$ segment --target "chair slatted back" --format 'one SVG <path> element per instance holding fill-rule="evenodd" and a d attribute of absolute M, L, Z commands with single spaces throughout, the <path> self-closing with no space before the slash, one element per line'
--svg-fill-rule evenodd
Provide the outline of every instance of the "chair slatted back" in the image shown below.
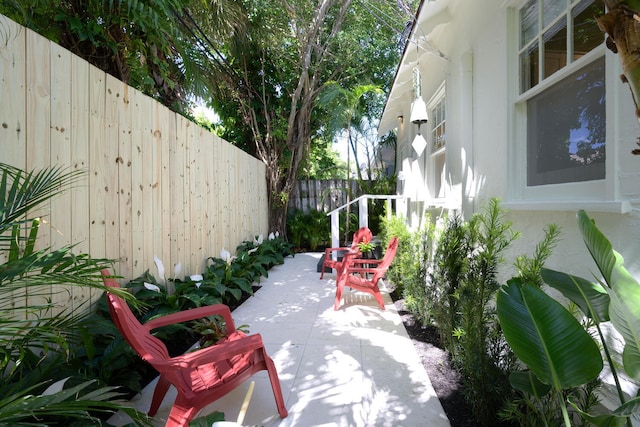
<path fill-rule="evenodd" d="M 170 356 L 166 347 L 161 340 L 153 336 L 147 328 L 143 326 L 133 313 L 126 302 L 121 298 L 113 293 L 107 292 L 107 300 L 112 319 L 123 336 L 140 356 L 146 361 L 153 364 L 169 359 Z M 105 285 L 114 288 L 119 288 L 119 285 L 113 278 L 105 277 L 104 280 Z M 103 275 L 107 277 L 110 273 L 108 271 L 103 271 Z"/>

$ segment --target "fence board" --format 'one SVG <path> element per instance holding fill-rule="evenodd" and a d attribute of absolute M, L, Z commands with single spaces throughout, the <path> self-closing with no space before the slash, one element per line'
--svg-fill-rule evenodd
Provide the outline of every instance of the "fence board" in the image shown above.
<path fill-rule="evenodd" d="M 86 62 L 75 56 L 71 55 L 71 79 L 74 83 L 71 87 L 71 125 L 69 129 L 71 153 L 71 167 L 76 170 L 87 170 L 89 164 L 90 120 L 90 84 L 89 68 Z M 89 253 L 90 249 L 89 242 L 90 218 L 88 214 L 90 203 L 89 180 L 87 175 L 71 190 L 71 208 L 69 214 L 72 229 L 71 242 L 76 244 L 74 251 L 78 253 Z M 90 299 L 89 290 L 85 288 L 71 289 L 71 293 L 74 309 Z"/>
<path fill-rule="evenodd" d="M 0 105 L 0 162 L 21 168 L 25 168 L 26 134 L 25 130 L 26 112 L 26 78 L 25 61 L 15 61 L 16 52 L 24 52 L 26 43 L 26 32 L 18 25 L 0 15 L 0 36 L 5 36 L 6 49 L 0 49 L 0 91 L 3 95 Z M 6 258 L 4 254 L 0 252 L 0 263 L 6 262 Z"/>
<path fill-rule="evenodd" d="M 0 105 L 0 161 L 16 167 L 25 168 L 26 134 L 25 128 L 26 116 L 26 61 L 16 60 L 16 55 L 22 54 L 26 48 L 26 33 L 24 29 L 0 14 L 0 37 L 4 37 L 5 49 L 0 49 L 0 92 L 3 96 Z"/>
<path fill-rule="evenodd" d="M 88 170 L 87 178 L 66 195 L 55 199 L 41 213 L 50 215 L 51 223 L 61 234 L 52 235 L 48 227 L 42 227 L 40 248 L 52 243 L 55 248 L 68 243 L 79 244 L 78 249 L 96 258 L 116 259 L 115 272 L 130 280 L 149 269 L 155 274 L 153 254 L 162 259 L 170 276 L 175 263 L 182 262 L 184 274 L 201 273 L 206 257 L 218 256 L 223 246 L 232 252 L 237 245 L 257 233 L 268 233 L 265 167 L 261 162 L 205 131 L 200 127 L 34 33 L 0 16 L 0 83 L 0 141 L 1 161 L 29 170 L 58 165 L 64 167 Z M 67 305 L 95 299 L 98 295 L 88 290 L 82 290 L 61 301 Z"/>
<path fill-rule="evenodd" d="M 347 203 L 348 200 L 352 200 L 362 195 L 357 180 L 299 180 L 296 184 L 290 198 L 289 206 L 289 210 L 294 210 L 298 209 L 307 212 L 311 210 L 316 210 L 325 212 L 329 212 Z"/>
<path fill-rule="evenodd" d="M 89 254 L 95 258 L 103 258 L 107 257 L 106 248 L 106 210 L 107 202 L 104 197 L 105 179 L 105 172 L 106 164 L 103 157 L 102 149 L 105 139 L 105 123 L 106 119 L 104 113 L 106 105 L 106 75 L 94 66 L 89 65 L 89 106 L 90 110 L 88 150 L 89 154 L 89 163 L 87 168 L 89 172 L 89 219 Z M 89 297 L 92 302 L 98 298 L 98 291 L 89 290 Z M 81 215 L 80 210 L 77 215 Z"/>
<path fill-rule="evenodd" d="M 26 168 L 30 170 L 43 168 L 50 165 L 51 123 L 50 72 L 50 44 L 31 30 L 26 30 L 27 34 L 26 43 L 26 77 L 27 81 L 26 102 Z M 51 237 L 48 227 L 41 227 L 38 235 L 39 240 L 35 247 L 39 249 L 50 246 Z M 49 202 L 41 206 L 37 212 L 31 212 L 35 216 L 41 216 L 45 221 L 49 222 L 51 207 Z M 31 119 L 38 120 L 39 125 L 34 127 L 29 125 Z M 45 64 L 39 65 L 39 63 L 44 59 Z"/>
<path fill-rule="evenodd" d="M 51 98 L 50 161 L 51 165 L 71 165 L 70 133 L 71 123 L 71 82 L 68 77 L 71 73 L 71 53 L 52 43 L 50 49 L 51 74 L 50 93 Z M 67 246 L 72 243 L 71 236 L 72 228 L 70 211 L 69 207 L 73 205 L 70 191 L 65 191 L 57 196 L 56 203 L 52 204 L 49 219 L 51 233 L 50 238 L 50 245 L 57 247 Z M 52 291 L 51 302 L 57 306 L 64 307 L 72 305 L 71 289 L 61 286 L 56 286 Z"/>
<path fill-rule="evenodd" d="M 148 221 L 150 216 L 143 216 L 144 211 L 151 211 L 152 206 L 151 189 L 147 183 L 151 181 L 153 170 L 151 165 L 153 150 L 152 144 L 145 145 L 144 135 L 149 134 L 150 130 L 141 108 L 138 92 L 130 91 L 129 98 L 131 117 L 131 122 L 140 124 L 132 128 L 131 137 L 131 229 L 132 242 L 131 263 L 133 270 L 145 265 L 145 244 L 152 243 L 152 225 Z M 150 207 L 145 210 L 145 206 Z M 149 238 L 145 238 L 148 234 Z"/>
<path fill-rule="evenodd" d="M 118 207 L 118 220 L 117 227 L 119 235 L 119 257 L 120 263 L 119 274 L 125 277 L 132 277 L 132 250 L 133 244 L 131 223 L 132 219 L 131 201 L 132 183 L 132 131 L 130 90 L 128 86 L 118 81 L 119 86 L 116 98 L 118 117 L 117 121 L 118 125 L 118 157 L 116 158 L 118 179 L 117 189 Z"/>
<path fill-rule="evenodd" d="M 27 34 L 26 43 L 26 79 L 27 83 L 26 100 L 26 116 L 27 120 L 26 135 L 26 169 L 39 169 L 50 165 L 51 137 L 51 77 L 50 44 L 31 30 L 26 30 Z M 37 291 L 37 295 L 33 294 L 29 295 L 27 290 L 27 304 L 36 306 L 46 304 L 48 299 L 56 292 L 57 288 L 50 291 L 49 295 L 41 291 Z M 36 248 L 38 250 L 51 246 L 51 238 L 50 227 L 42 226 L 39 230 Z M 43 223 L 50 224 L 51 216 L 51 202 L 46 202 L 29 214 L 43 218 Z M 34 128 L 28 125 L 31 118 L 38 120 L 40 125 Z M 45 64 L 41 67 L 37 62 L 44 59 Z"/>

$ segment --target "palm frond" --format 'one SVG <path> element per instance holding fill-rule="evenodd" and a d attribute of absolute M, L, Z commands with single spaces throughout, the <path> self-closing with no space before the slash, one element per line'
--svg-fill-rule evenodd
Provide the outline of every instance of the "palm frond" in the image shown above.
<path fill-rule="evenodd" d="M 96 382 L 91 380 L 69 388 L 61 390 L 51 394 L 45 394 L 35 395 L 31 394 L 40 384 L 1 398 L 0 399 L 0 425 L 27 426 L 46 426 L 48 422 L 38 422 L 53 417 L 59 417 L 61 421 L 66 420 L 82 420 L 86 421 L 93 420 L 97 423 L 96 413 L 114 413 L 120 409 L 131 417 L 136 425 L 152 425 L 148 417 L 133 408 L 125 406 L 123 401 L 114 399 L 121 396 L 114 387 L 104 387 L 91 391 L 90 387 Z"/>
<path fill-rule="evenodd" d="M 70 186 L 83 172 L 79 170 L 69 170 L 59 167 L 50 168 L 37 171 L 27 172 L 0 162 L 0 234 L 12 229 L 15 223 L 23 223 L 28 212 Z"/>

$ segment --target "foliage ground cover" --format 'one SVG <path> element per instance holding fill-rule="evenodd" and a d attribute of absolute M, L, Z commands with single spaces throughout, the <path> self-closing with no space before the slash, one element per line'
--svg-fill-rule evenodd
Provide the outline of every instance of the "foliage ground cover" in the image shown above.
<path fill-rule="evenodd" d="M 616 377 L 617 365 L 603 337 L 599 323 L 609 321 L 608 308 L 615 307 L 614 325 L 625 339 L 624 367 L 628 376 L 634 379 L 638 360 L 634 338 L 638 314 L 630 308 L 640 292 L 640 285 L 622 268 L 622 259 L 585 213 L 579 212 L 578 219 L 586 244 L 601 270 L 604 280 L 601 284 L 544 268 L 544 264 L 553 251 L 560 232 L 556 226 L 549 225 L 542 240 L 531 255 L 519 255 L 515 262 L 517 274 L 504 285 L 496 279 L 498 268 L 505 267 L 504 250 L 518 235 L 512 228 L 497 200 L 491 200 L 484 211 L 465 221 L 455 213 L 434 223 L 428 219 L 422 229 L 409 232 L 401 219 L 393 218 L 385 221 L 385 235 L 403 235 L 405 240 L 388 275 L 403 308 L 420 326 L 408 328 L 444 349 L 448 363 L 460 376 L 466 403 L 473 413 L 473 422 L 463 421 L 459 425 L 532 425 L 625 425 L 638 408 L 636 399 L 628 400 L 620 390 L 620 408 L 610 412 L 599 405 L 598 392 L 602 367 L 607 363 Z M 542 290 L 548 286 L 560 290 L 568 300 L 558 301 Z M 422 356 L 437 358 L 433 350 L 422 350 Z M 438 340 L 426 334 L 427 330 L 437 331 Z"/>
<path fill-rule="evenodd" d="M 0 164 L 0 322 L 3 331 L 0 340 L 0 425 L 79 425 L 107 425 L 105 420 L 118 410 L 127 413 L 136 425 L 150 425 L 148 417 L 130 407 L 126 401 L 157 374 L 137 356 L 120 335 L 110 317 L 103 297 L 98 301 L 98 311 L 93 313 L 84 306 L 60 307 L 70 298 L 52 298 L 66 295 L 83 286 L 104 291 L 100 271 L 113 263 L 109 259 L 92 259 L 88 254 L 74 254 L 72 246 L 55 249 L 39 245 L 37 235 L 43 220 L 30 216 L 41 205 L 73 185 L 82 173 L 55 168 L 28 173 L 8 165 Z M 127 300 L 143 322 L 164 314 L 210 304 L 223 303 L 233 307 L 252 294 L 254 288 L 273 266 L 283 263 L 285 257 L 293 254 L 291 245 L 278 236 L 271 234 L 267 240 L 259 236 L 238 246 L 235 257 L 223 249 L 220 258 L 210 257 L 204 273 L 179 279 L 179 266 L 174 267 L 173 278 L 166 279 L 162 263 L 157 259 L 158 278 L 147 272 L 117 292 Z M 225 334 L 225 325 L 215 318 L 197 323 L 156 330 L 157 336 L 169 343 L 168 347 L 177 355 L 198 341 L 203 345 L 209 345 Z"/>

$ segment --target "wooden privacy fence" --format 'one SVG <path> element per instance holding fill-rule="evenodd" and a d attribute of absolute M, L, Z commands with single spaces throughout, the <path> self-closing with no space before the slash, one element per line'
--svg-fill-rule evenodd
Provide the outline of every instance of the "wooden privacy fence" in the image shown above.
<path fill-rule="evenodd" d="M 290 197 L 288 208 L 292 210 L 298 209 L 307 212 L 314 210 L 325 212 L 329 212 L 339 207 L 348 203 L 347 196 L 349 194 L 349 200 L 353 200 L 362 194 L 357 180 L 338 180 L 298 180 Z"/>
<path fill-rule="evenodd" d="M 75 253 L 89 253 L 92 257 L 117 259 L 116 272 L 126 278 L 134 278 L 148 269 L 155 273 L 154 254 L 160 258 L 171 273 L 175 263 L 182 262 L 182 275 L 202 273 L 208 256 L 218 256 L 223 246 L 233 252 L 240 242 L 268 232 L 267 193 L 264 164 L 205 130 L 48 40 L 0 15 L 0 161 L 27 170 L 58 166 L 87 170 L 86 178 L 71 190 L 54 199 L 41 213 L 50 226 L 41 228 L 39 244 L 55 248 L 76 243 Z M 70 295 L 67 305 L 89 298 L 88 295 Z"/>

